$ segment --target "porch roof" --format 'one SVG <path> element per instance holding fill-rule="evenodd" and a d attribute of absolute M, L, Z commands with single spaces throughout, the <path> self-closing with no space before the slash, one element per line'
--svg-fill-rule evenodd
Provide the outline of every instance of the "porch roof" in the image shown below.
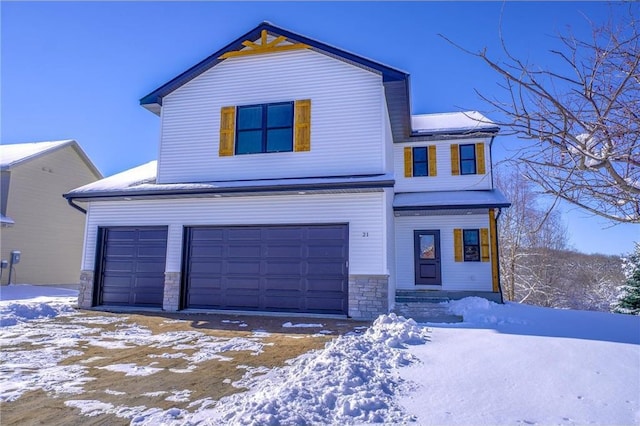
<path fill-rule="evenodd" d="M 399 193 L 395 195 L 393 205 L 394 211 L 421 210 L 446 210 L 490 208 L 505 208 L 511 205 L 501 192 L 495 188 L 491 190 L 444 191 L 405 193 Z"/>

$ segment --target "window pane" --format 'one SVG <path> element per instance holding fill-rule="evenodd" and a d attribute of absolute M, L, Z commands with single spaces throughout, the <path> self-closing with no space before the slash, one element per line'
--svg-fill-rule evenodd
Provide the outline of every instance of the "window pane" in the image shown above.
<path fill-rule="evenodd" d="M 426 161 L 421 163 L 414 163 L 413 168 L 413 176 L 428 176 L 427 169 L 427 165 Z"/>
<path fill-rule="evenodd" d="M 292 145 L 292 131 L 290 127 L 286 129 L 267 130 L 267 152 L 285 152 L 293 150 Z"/>
<path fill-rule="evenodd" d="M 461 174 L 464 175 L 472 174 L 476 174 L 476 167 L 475 160 L 461 160 Z"/>
<path fill-rule="evenodd" d="M 418 148 L 413 148 L 413 155 L 414 161 L 418 161 L 425 162 L 427 161 L 427 149 L 422 147 Z"/>
<path fill-rule="evenodd" d="M 267 114 L 267 125 L 269 128 L 278 127 L 288 127 L 292 126 L 292 115 L 293 109 L 291 103 L 287 103 L 283 104 L 276 104 L 268 105 Z"/>
<path fill-rule="evenodd" d="M 242 154 L 257 153 L 262 152 L 262 131 L 258 130 L 254 131 L 246 131 L 238 132 L 237 137 L 236 154 Z"/>
<path fill-rule="evenodd" d="M 464 251 L 464 261 L 480 261 L 479 246 L 465 246 Z"/>
<path fill-rule="evenodd" d="M 465 230 L 463 231 L 464 235 L 464 244 L 467 245 L 478 245 L 479 243 L 478 230 Z"/>
<path fill-rule="evenodd" d="M 248 129 L 260 129 L 262 126 L 262 106 L 252 106 L 250 107 L 238 107 L 238 118 L 237 127 L 239 130 Z"/>
<path fill-rule="evenodd" d="M 471 144 L 472 145 L 460 145 L 460 156 L 461 160 L 474 160 L 475 162 L 475 145 Z"/>
<path fill-rule="evenodd" d="M 420 259 L 435 259 L 436 254 L 435 253 L 435 239 L 434 235 L 420 235 Z"/>

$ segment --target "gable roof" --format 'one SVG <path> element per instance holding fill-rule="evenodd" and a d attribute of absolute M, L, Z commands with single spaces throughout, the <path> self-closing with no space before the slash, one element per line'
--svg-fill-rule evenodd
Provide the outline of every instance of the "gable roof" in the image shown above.
<path fill-rule="evenodd" d="M 288 41 L 306 44 L 310 49 L 347 62 L 381 75 L 384 82 L 401 81 L 408 81 L 409 74 L 380 63 L 298 34 L 277 26 L 265 21 L 197 64 L 147 95 L 140 99 L 140 104 L 154 113 L 159 114 L 162 103 L 162 98 L 226 59 L 220 57 L 227 53 L 239 50 L 245 47 L 243 43 L 249 40 L 254 41 L 260 39 L 263 29 L 271 36 L 284 36 Z"/>
<path fill-rule="evenodd" d="M 76 141 L 70 140 L 51 141 L 15 144 L 0 145 L 0 170 L 10 170 L 16 166 L 69 146 L 73 148 L 92 172 L 98 179 L 102 178 L 102 174 L 84 152 Z"/>

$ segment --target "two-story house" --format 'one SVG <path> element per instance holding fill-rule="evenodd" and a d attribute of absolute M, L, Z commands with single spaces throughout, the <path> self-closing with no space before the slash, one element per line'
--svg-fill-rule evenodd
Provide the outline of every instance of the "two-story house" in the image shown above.
<path fill-rule="evenodd" d="M 71 203 L 82 202 L 87 214 L 87 221 L 79 303 L 83 307 L 102 305 L 150 306 L 172 311 L 183 309 L 213 309 L 338 314 L 369 319 L 394 308 L 397 290 L 450 296 L 476 294 L 500 301 L 496 228 L 496 214 L 510 203 L 492 186 L 491 143 L 499 128 L 477 112 L 411 116 L 409 101 L 409 74 L 308 38 L 265 22 L 141 99 L 141 105 L 160 117 L 161 133 L 158 160 L 66 193 Z"/>

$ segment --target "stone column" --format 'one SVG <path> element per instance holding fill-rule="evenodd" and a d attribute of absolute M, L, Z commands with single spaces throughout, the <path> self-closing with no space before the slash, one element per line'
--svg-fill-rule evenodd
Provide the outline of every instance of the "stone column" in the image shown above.
<path fill-rule="evenodd" d="M 388 289 L 389 275 L 349 275 L 349 316 L 355 319 L 361 319 L 366 320 L 375 319 L 378 315 L 389 313 L 388 298 Z"/>
<path fill-rule="evenodd" d="M 165 272 L 164 291 L 163 310 L 168 311 L 176 311 L 179 309 L 180 301 L 180 286 L 181 276 L 180 272 Z"/>
<path fill-rule="evenodd" d="M 78 307 L 83 309 L 87 309 L 93 306 L 94 275 L 94 271 L 86 270 L 82 270 L 80 276 L 80 281 L 78 299 Z"/>

